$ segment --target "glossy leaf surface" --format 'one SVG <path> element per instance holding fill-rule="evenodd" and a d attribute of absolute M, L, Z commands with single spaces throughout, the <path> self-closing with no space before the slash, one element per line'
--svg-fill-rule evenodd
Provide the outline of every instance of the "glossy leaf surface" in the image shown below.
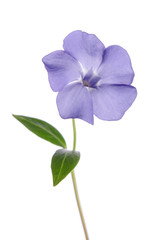
<path fill-rule="evenodd" d="M 65 149 L 59 149 L 61 150 L 57 150 L 53 156 L 52 159 L 51 167 L 53 176 L 53 185 L 55 186 L 65 178 L 75 167 L 79 161 L 80 157 L 80 153 L 76 151 L 69 151 Z"/>
<path fill-rule="evenodd" d="M 60 146 L 64 148 L 66 148 L 66 143 L 63 137 L 59 131 L 51 125 L 48 123 L 42 120 L 34 118 L 18 115 L 12 115 L 27 128 L 32 132 L 38 136 L 56 145 Z"/>

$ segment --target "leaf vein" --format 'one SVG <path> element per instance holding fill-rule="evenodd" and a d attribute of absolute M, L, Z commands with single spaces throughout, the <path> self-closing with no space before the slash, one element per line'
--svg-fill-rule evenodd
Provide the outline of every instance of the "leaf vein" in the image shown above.
<path fill-rule="evenodd" d="M 58 182 L 62 169 L 65 161 L 68 154 L 68 152 L 66 152 L 64 158 L 63 158 L 61 166 L 57 177 L 56 182 Z"/>
<path fill-rule="evenodd" d="M 61 140 L 53 133 L 46 128 L 42 127 L 42 126 L 31 121 L 32 122 L 30 122 L 23 118 L 24 121 L 28 123 L 30 123 L 35 126 L 39 128 L 40 128 L 45 131 L 50 135 L 60 142 L 62 145 L 62 146 L 66 147 L 65 146 Z M 52 126 L 51 125 L 51 127 L 52 127 Z"/>

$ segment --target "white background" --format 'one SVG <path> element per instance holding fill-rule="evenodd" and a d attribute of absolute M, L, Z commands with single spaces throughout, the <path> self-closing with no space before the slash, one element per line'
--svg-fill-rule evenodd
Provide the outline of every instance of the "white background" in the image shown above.
<path fill-rule="evenodd" d="M 72 129 L 71 120 L 64 120 L 59 117 L 55 101 L 57 95 L 50 89 L 46 71 L 41 61 L 43 56 L 57 49 L 62 49 L 62 43 L 65 36 L 72 31 L 77 29 L 96 34 L 101 41 L 107 46 L 114 44 L 120 45 L 128 51 L 131 57 L 133 67 L 136 75 L 133 84 L 138 89 L 138 97 L 121 121 L 113 122 L 106 122 L 96 119 L 94 126 L 77 119 L 77 148 L 81 153 L 81 159 L 76 169 L 76 173 L 82 205 L 88 229 L 90 240 L 159 240 L 159 155 L 158 151 L 159 129 L 159 39 L 158 34 L 159 12 L 158 1 L 134 0 L 100 0 L 96 1 L 82 0 L 78 1 L 72 0 L 47 0 L 43 1 L 29 0 L 25 1 L 21 0 L 8 1 L 3 0 L 0 7 L 1 40 L 0 47 L 0 102 L 1 106 L 0 131 L 1 142 L 0 163 L 0 239 L 5 240 L 15 239 L 20 240 L 65 240 L 83 240 L 84 236 L 76 204 L 70 175 L 56 187 L 53 187 L 50 165 L 52 156 L 57 147 L 39 138 L 30 132 L 11 116 L 12 113 L 40 118 L 54 125 L 65 137 L 70 150 L 72 147 Z"/>

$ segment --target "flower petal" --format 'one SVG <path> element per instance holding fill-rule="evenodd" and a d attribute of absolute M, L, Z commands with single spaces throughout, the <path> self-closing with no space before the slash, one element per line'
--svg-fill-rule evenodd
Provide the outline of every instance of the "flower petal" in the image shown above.
<path fill-rule="evenodd" d="M 78 31 L 74 31 L 65 37 L 63 46 L 65 51 L 66 51 L 70 54 L 80 62 L 84 68 L 84 69 L 88 71 L 91 68 L 93 68 L 93 70 L 96 70 L 100 64 L 102 60 L 103 53 L 105 48 L 102 42 L 93 34 L 88 34 L 88 33 L 77 30 Z"/>
<path fill-rule="evenodd" d="M 127 109 L 131 106 L 137 95 L 137 93 L 136 88 L 131 86 L 125 85 L 110 85 L 104 84 L 96 88 L 92 89 L 91 93 L 93 101 L 94 114 L 99 118 L 103 120 L 114 121 L 112 120 L 117 120 L 121 119 Z"/>
<path fill-rule="evenodd" d="M 44 63 L 46 68 L 48 72 L 48 76 L 50 84 L 51 87 L 53 91 L 61 91 L 67 84 L 80 78 L 80 72 L 82 71 L 80 65 L 76 59 L 75 59 L 64 51 L 58 50 L 60 51 L 55 51 L 49 54 L 42 59 L 43 63 Z"/>
<path fill-rule="evenodd" d="M 119 46 L 115 45 L 114 45 L 105 49 L 105 51 L 103 57 L 103 61 L 100 66 L 98 70 L 98 75 L 104 80 L 101 80 L 101 83 L 114 84 L 124 84 L 128 85 L 132 83 L 134 75 L 134 72 L 131 65 L 131 61 L 129 56 L 126 50 Z"/>
<path fill-rule="evenodd" d="M 79 118 L 84 120 L 88 122 L 89 123 L 93 124 L 93 106 L 90 94 L 86 87 L 85 87 L 80 83 L 72 83 L 68 85 L 62 90 L 62 91 L 58 93 L 57 98 L 57 105 L 59 112 L 60 116 L 65 119 L 70 118 Z"/>

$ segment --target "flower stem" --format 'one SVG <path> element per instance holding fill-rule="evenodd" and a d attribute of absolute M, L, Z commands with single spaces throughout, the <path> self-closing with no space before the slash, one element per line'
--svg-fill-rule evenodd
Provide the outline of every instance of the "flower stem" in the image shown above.
<path fill-rule="evenodd" d="M 86 226 L 82 210 L 81 206 L 78 192 L 76 179 L 74 170 L 71 172 L 72 178 L 74 189 L 76 199 L 79 211 L 79 212 L 81 219 L 84 231 L 86 240 L 90 240 L 89 239 Z M 74 139 L 73 144 L 73 151 L 75 151 L 76 145 L 76 131 L 75 120 L 73 119 L 72 118 L 73 130 Z"/>
<path fill-rule="evenodd" d="M 76 132 L 75 119 L 72 119 L 73 129 L 73 151 L 75 151 L 76 145 Z"/>

